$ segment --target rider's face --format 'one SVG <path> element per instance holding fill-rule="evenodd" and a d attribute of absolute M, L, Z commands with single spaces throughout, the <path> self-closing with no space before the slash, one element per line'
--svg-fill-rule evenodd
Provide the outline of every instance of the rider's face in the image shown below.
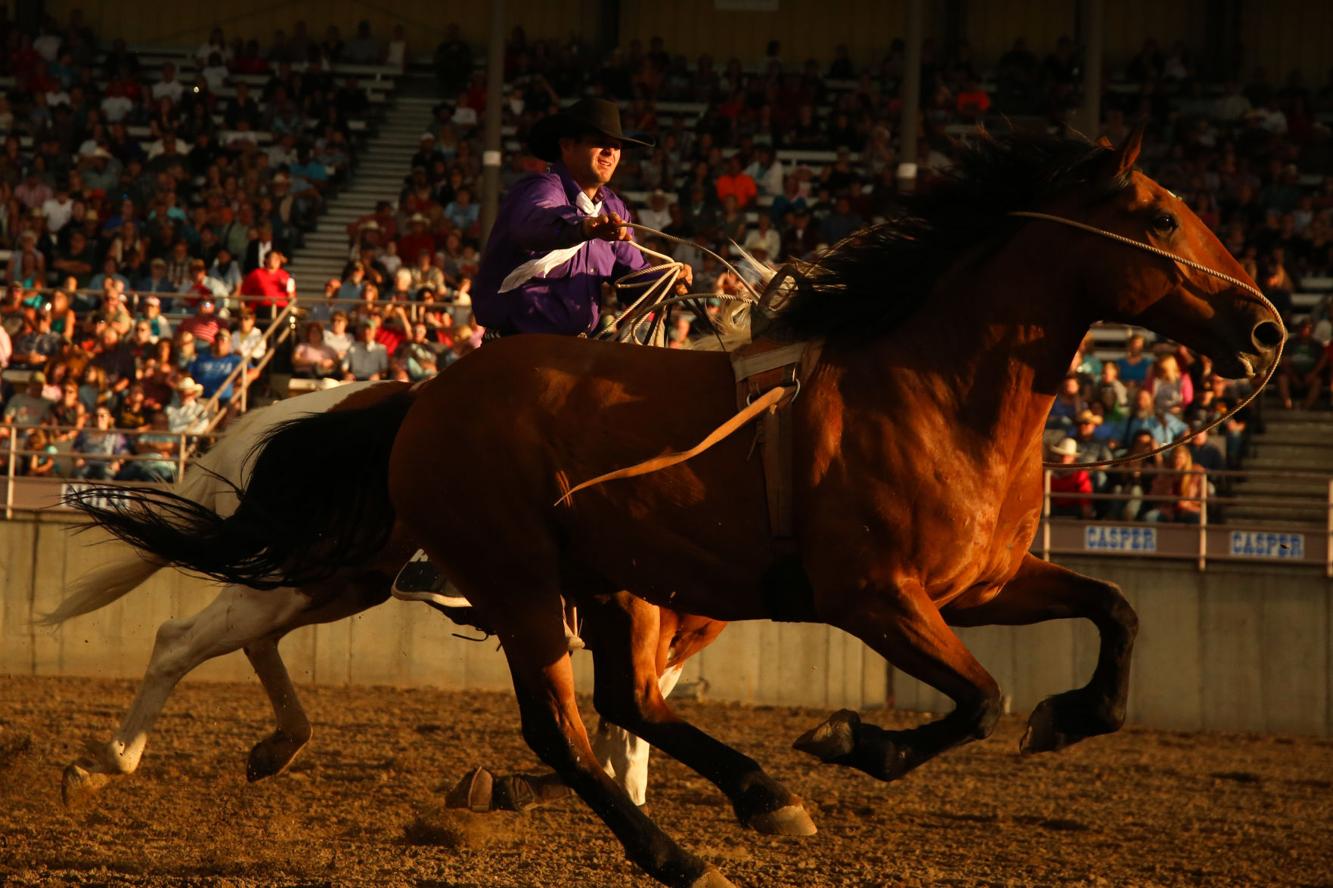
<path fill-rule="evenodd" d="M 577 139 L 560 139 L 562 161 L 579 184 L 585 187 L 593 185 L 601 186 L 609 183 L 618 165 L 621 155 L 622 143 L 616 139 L 600 135 L 586 135 Z"/>

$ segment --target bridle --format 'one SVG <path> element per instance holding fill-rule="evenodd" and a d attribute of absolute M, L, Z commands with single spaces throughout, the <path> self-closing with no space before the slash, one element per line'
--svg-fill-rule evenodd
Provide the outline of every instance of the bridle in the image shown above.
<path fill-rule="evenodd" d="M 1215 277 L 1252 295 L 1271 311 L 1283 331 L 1275 355 L 1261 381 L 1231 409 L 1187 437 L 1160 445 L 1142 453 L 1083 463 L 1042 462 L 1044 467 L 1065 469 L 1098 468 L 1136 462 L 1168 452 L 1184 444 L 1195 435 L 1207 433 L 1233 417 L 1257 398 L 1273 377 L 1280 361 L 1286 336 L 1279 312 L 1260 290 L 1250 283 L 1182 256 L 1141 241 L 1065 217 L 1034 211 L 1012 211 L 1007 215 L 1050 222 L 1081 230 L 1169 260 L 1187 268 Z M 668 304 L 701 298 L 719 298 L 719 294 L 692 294 L 676 297 L 667 297 L 680 275 L 675 260 L 631 240 L 633 247 L 662 262 L 628 274 L 617 281 L 617 286 L 626 289 L 644 287 L 645 291 L 621 317 L 632 331 L 652 316 L 655 310 Z M 723 257 L 702 246 L 636 223 L 625 223 L 625 227 L 681 244 L 687 244 L 712 256 L 738 277 L 751 296 L 728 297 L 738 301 L 758 303 L 759 295 L 743 276 Z M 665 313 L 657 312 L 657 318 L 648 321 L 655 327 L 663 322 Z"/>
<path fill-rule="evenodd" d="M 1252 391 L 1231 409 L 1196 432 L 1175 442 L 1169 442 L 1143 453 L 1084 463 L 1062 463 L 1043 460 L 1043 467 L 1069 469 L 1105 467 L 1143 460 L 1172 450 L 1184 444 L 1195 435 L 1208 432 L 1230 419 L 1256 399 L 1272 378 L 1280 361 L 1287 333 L 1282 324 L 1280 313 L 1258 288 L 1247 282 L 1174 253 L 1128 237 L 1078 221 L 1050 214 L 1032 211 L 1013 211 L 1007 215 L 1051 222 L 1091 233 L 1170 260 L 1187 268 L 1215 277 L 1250 293 L 1272 312 L 1282 330 L 1282 335 L 1268 370 Z"/>

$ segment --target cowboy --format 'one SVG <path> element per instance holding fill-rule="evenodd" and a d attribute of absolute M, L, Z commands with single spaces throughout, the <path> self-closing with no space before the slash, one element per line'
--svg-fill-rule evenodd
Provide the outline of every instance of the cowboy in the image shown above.
<path fill-rule="evenodd" d="M 623 200 L 608 187 L 626 144 L 651 147 L 648 143 L 627 137 L 622 131 L 618 106 L 611 101 L 588 98 L 535 124 L 530 135 L 530 152 L 551 165 L 546 172 L 526 177 L 513 187 L 500 208 L 471 291 L 477 321 L 499 335 L 533 332 L 588 336 L 598 328 L 602 284 L 649 265 L 647 258 L 630 243 L 630 230 L 623 225 L 631 216 Z M 681 265 L 683 283 L 692 282 L 691 268 Z"/>
<path fill-rule="evenodd" d="M 553 333 L 585 337 L 598 329 L 602 285 L 628 273 L 647 267 L 650 262 L 630 242 L 630 230 L 623 225 L 631 216 L 623 200 L 608 187 L 626 144 L 648 147 L 652 145 L 623 135 L 617 104 L 589 97 L 556 114 L 542 119 L 532 129 L 529 141 L 530 152 L 550 165 L 546 172 L 527 177 L 514 185 L 501 206 L 471 291 L 474 314 L 492 337 L 524 333 Z M 396 596 L 457 609 L 471 606 L 464 597 L 444 593 L 443 579 L 420 550 L 398 575 L 393 588 Z M 692 267 L 680 264 L 682 286 L 692 282 Z"/>

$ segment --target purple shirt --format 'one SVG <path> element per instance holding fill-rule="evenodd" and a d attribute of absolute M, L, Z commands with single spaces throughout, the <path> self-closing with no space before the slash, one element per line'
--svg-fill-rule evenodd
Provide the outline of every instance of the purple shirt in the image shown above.
<path fill-rule="evenodd" d="M 553 333 L 571 335 L 594 332 L 598 323 L 601 283 L 649 265 L 644 255 L 630 243 L 583 239 L 580 222 L 587 215 L 574 205 L 580 189 L 563 166 L 555 163 L 548 172 L 523 178 L 511 189 L 499 209 L 471 292 L 473 309 L 479 324 L 505 333 Z M 497 292 L 503 280 L 521 264 L 557 249 L 566 248 L 583 243 L 574 256 L 543 278 L 533 278 L 505 293 Z M 630 220 L 632 215 L 620 197 L 604 186 L 593 201 L 603 203 L 602 212 Z"/>

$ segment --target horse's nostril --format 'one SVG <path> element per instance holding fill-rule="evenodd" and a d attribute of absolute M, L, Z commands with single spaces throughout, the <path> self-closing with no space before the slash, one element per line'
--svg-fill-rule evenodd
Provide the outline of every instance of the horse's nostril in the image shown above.
<path fill-rule="evenodd" d="M 1252 332 L 1252 341 L 1255 346 L 1262 351 L 1274 349 L 1283 341 L 1283 331 L 1278 323 L 1271 321 L 1263 321 L 1255 326 Z"/>

